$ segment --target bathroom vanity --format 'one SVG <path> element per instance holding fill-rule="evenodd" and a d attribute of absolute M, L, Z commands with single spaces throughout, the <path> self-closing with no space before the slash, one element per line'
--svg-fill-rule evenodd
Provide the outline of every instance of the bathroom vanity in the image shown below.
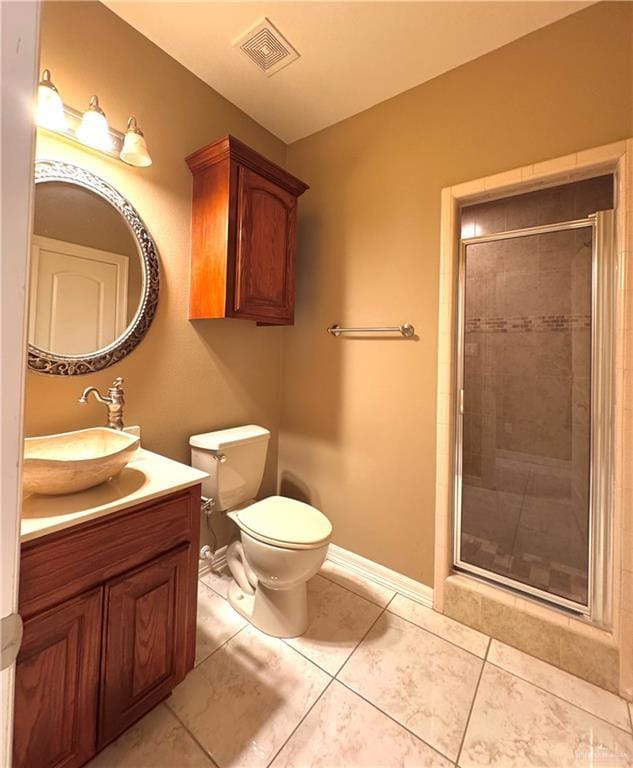
<path fill-rule="evenodd" d="M 78 401 L 85 404 L 91 395 L 107 408 L 107 428 L 93 428 L 27 439 L 24 453 L 19 608 L 25 630 L 16 665 L 13 765 L 17 768 L 78 768 L 164 698 L 194 666 L 201 485 L 207 473 L 137 448 L 139 439 L 123 432 L 124 382 L 119 375 L 104 396 L 93 386 L 86 387 Z M 67 376 L 91 374 L 119 362 L 142 341 L 151 325 L 158 304 L 160 271 L 155 243 L 132 204 L 105 180 L 83 168 L 55 160 L 37 160 L 35 167 L 35 192 L 28 359 L 30 368 L 42 375 Z"/>
<path fill-rule="evenodd" d="M 23 508 L 19 607 L 24 623 L 24 636 L 16 668 L 14 767 L 79 767 L 170 693 L 194 665 L 200 507 L 200 484 L 207 474 L 141 449 L 119 476 L 90 490 L 62 496 L 27 496 Z"/>

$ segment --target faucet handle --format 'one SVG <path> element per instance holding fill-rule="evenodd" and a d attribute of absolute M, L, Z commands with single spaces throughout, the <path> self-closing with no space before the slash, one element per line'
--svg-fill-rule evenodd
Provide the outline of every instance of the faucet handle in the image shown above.
<path fill-rule="evenodd" d="M 112 385 L 108 390 L 109 399 L 113 405 L 124 405 L 125 402 L 124 391 L 122 386 L 123 382 L 123 377 L 117 377 L 114 381 Z"/>

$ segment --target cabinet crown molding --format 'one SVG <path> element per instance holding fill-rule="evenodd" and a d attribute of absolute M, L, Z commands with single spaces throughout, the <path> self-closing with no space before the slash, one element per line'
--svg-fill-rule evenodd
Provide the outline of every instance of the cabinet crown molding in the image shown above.
<path fill-rule="evenodd" d="M 258 153 L 230 134 L 203 147 L 186 157 L 186 161 L 192 173 L 195 174 L 228 158 L 268 178 L 297 198 L 309 189 L 308 185 L 279 166 Z"/>

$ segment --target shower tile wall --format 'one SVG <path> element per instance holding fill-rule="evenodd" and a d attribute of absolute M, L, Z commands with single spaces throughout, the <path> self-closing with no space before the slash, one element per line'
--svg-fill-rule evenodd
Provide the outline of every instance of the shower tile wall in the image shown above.
<path fill-rule="evenodd" d="M 552 224 L 584 218 L 597 211 L 612 209 L 614 204 L 614 180 L 612 174 L 585 180 L 470 206 L 462 208 L 460 215 L 462 231 L 465 237 L 478 236 L 548 224 Z"/>
<path fill-rule="evenodd" d="M 591 342 L 591 228 L 584 228 L 469 245 L 466 250 L 464 353 L 464 406 L 462 468 L 463 479 L 461 560 L 583 604 L 587 601 Z M 598 179 L 535 193 L 466 209 L 461 218 L 466 230 L 476 228 L 477 235 L 584 217 L 590 212 L 611 207 L 612 177 Z"/>

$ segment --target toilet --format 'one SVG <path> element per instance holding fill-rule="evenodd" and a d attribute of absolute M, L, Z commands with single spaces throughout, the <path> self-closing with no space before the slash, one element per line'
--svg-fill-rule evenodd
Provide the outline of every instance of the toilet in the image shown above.
<path fill-rule="evenodd" d="M 234 609 L 260 630 L 275 637 L 288 638 L 302 635 L 308 627 L 307 581 L 318 572 L 326 557 L 332 530 L 330 522 L 320 511 L 308 504 L 281 496 L 271 496 L 255 502 L 255 497 L 261 485 L 270 435 L 267 429 L 254 424 L 191 436 L 190 441 L 192 466 L 208 473 L 210 477 L 202 483 L 202 495 L 210 499 L 213 511 L 226 513 L 240 529 L 240 539 L 228 546 L 226 558 L 233 579 L 229 588 L 229 601 Z"/>

